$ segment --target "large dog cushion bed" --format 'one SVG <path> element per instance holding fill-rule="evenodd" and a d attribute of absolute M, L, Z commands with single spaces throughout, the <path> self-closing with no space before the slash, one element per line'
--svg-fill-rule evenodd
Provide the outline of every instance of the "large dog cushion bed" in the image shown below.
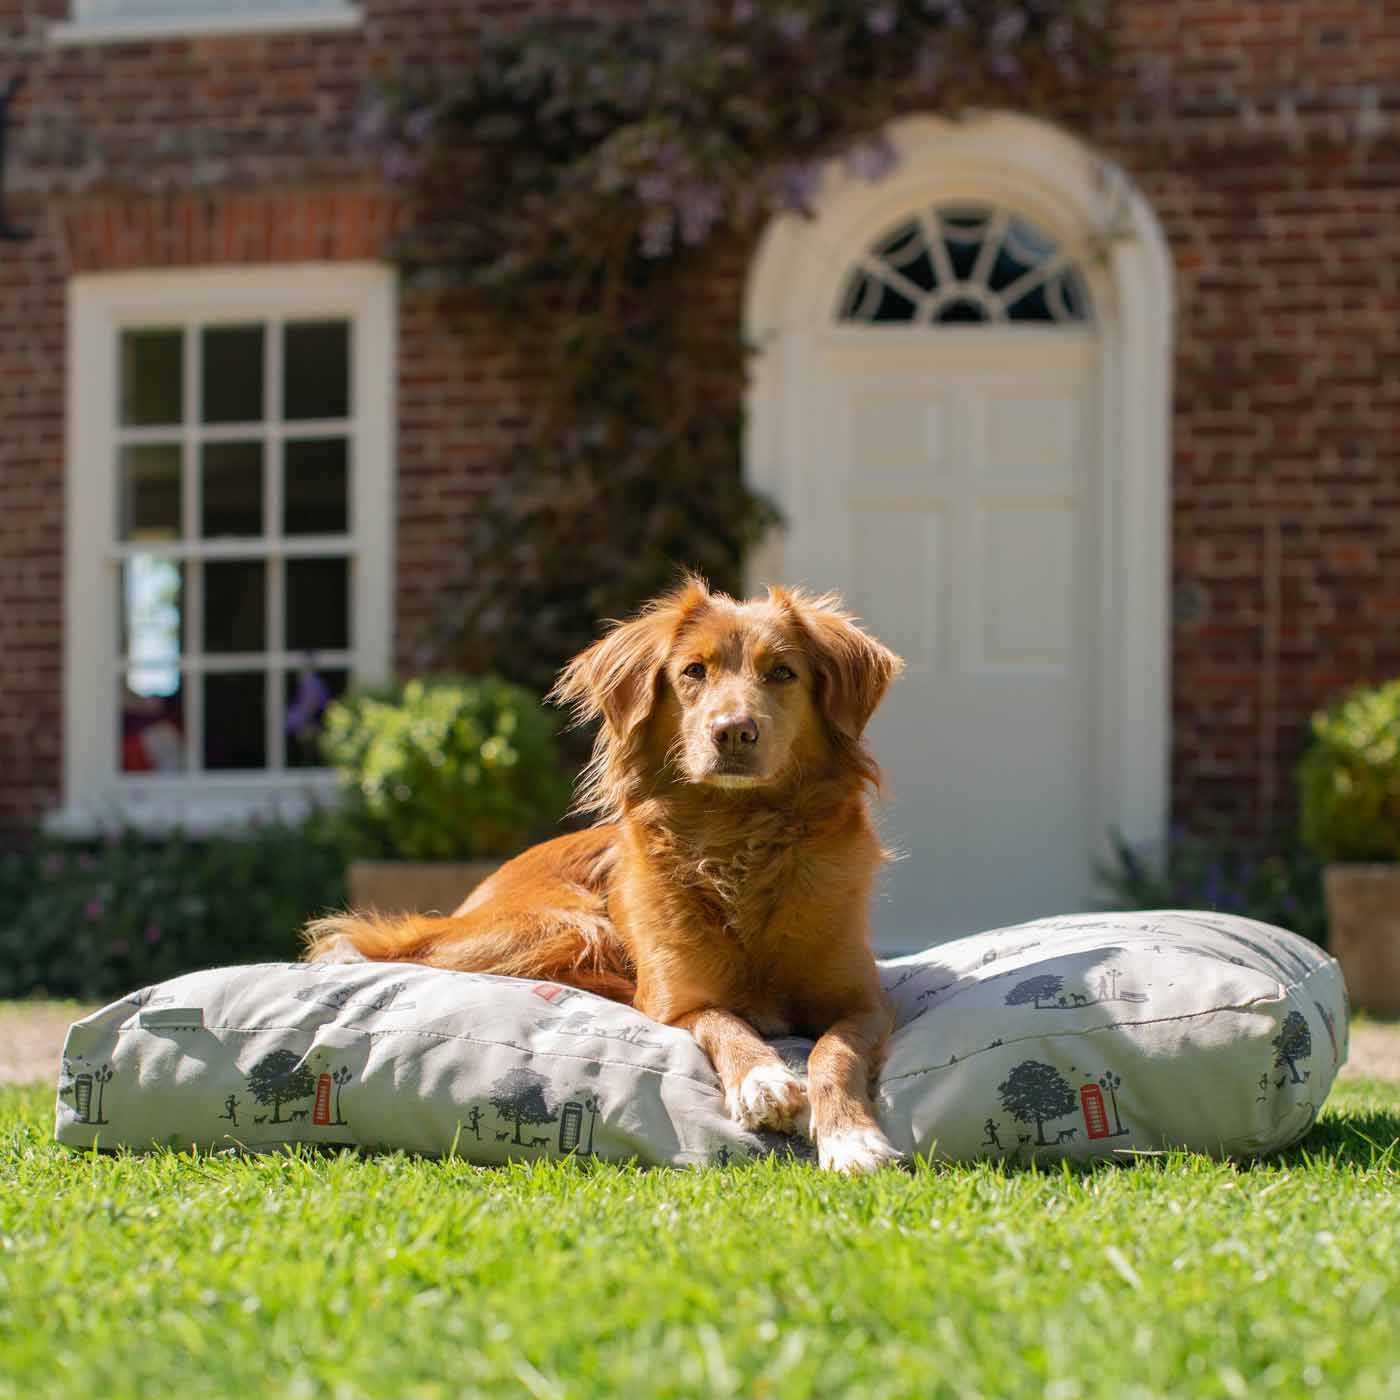
<path fill-rule="evenodd" d="M 727 1117 L 717 1077 L 692 1037 L 602 998 L 558 985 L 392 964 L 242 966 L 190 974 L 143 990 L 76 1023 L 67 1038 L 58 1090 L 56 1137 L 78 1148 L 272 1149 L 291 1142 L 459 1155 L 483 1164 L 566 1155 L 678 1165 L 725 1164 L 776 1151 L 811 1152 L 802 1141 L 747 1132 Z M 1239 917 L 1187 911 L 1057 917 L 984 933 L 881 964 L 897 1017 L 875 1096 L 881 1124 L 899 1150 L 953 1161 L 1117 1157 L 1176 1146 L 1219 1155 L 1251 1155 L 1283 1148 L 1308 1132 L 1346 1055 L 1347 1001 L 1337 964 L 1317 947 L 1286 931 Z M 785 1039 L 774 1044 L 799 1069 L 812 1042 Z"/>

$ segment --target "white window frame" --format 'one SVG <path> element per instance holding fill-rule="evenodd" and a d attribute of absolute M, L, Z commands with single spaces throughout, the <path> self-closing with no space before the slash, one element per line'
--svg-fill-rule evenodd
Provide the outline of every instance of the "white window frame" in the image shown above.
<path fill-rule="evenodd" d="M 72 19 L 50 25 L 49 36 L 56 43 L 98 43 L 201 36 L 354 28 L 361 24 L 363 16 L 359 5 L 344 0 L 226 0 L 72 0 Z"/>
<path fill-rule="evenodd" d="M 64 807 L 47 824 L 60 831 L 85 832 L 128 824 L 154 830 L 179 825 L 190 831 L 209 831 L 257 816 L 296 816 L 334 793 L 335 777 L 325 769 L 125 775 L 119 768 L 119 597 L 121 561 L 133 551 L 116 537 L 120 333 L 141 327 L 345 318 L 351 323 L 350 512 L 344 550 L 350 555 L 351 668 L 354 684 L 378 684 L 391 674 L 394 492 L 396 285 L 394 270 L 381 263 L 347 263 L 79 276 L 69 283 L 67 401 Z M 201 547 L 185 540 L 189 553 Z"/>

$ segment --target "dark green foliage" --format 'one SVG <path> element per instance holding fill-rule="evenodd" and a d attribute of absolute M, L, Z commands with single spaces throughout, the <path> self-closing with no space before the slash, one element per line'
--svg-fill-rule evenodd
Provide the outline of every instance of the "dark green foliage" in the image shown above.
<path fill-rule="evenodd" d="M 570 782 L 561 770 L 557 741 L 558 718 L 532 692 L 494 678 L 415 680 L 388 690 L 358 693 L 328 706 L 322 740 L 323 755 L 340 773 L 348 798 L 339 816 L 350 847 L 360 855 L 417 860 L 446 860 L 511 855 L 542 834 L 555 834 L 568 802 Z"/>
<path fill-rule="evenodd" d="M 178 833 L 159 839 L 129 831 L 104 840 L 76 843 L 45 839 L 29 852 L 0 856 L 0 999 L 44 994 L 88 1000 L 107 998 L 195 969 L 224 964 L 290 960 L 299 955 L 298 931 L 308 917 L 344 904 L 344 852 L 324 817 L 302 825 L 262 824 L 226 836 L 197 840 Z"/>
<path fill-rule="evenodd" d="M 1331 709 L 1318 712 L 1312 719 L 1313 742 L 1299 766 L 1302 840 L 1326 862 L 1400 861 L 1400 679 L 1380 686 L 1357 688 Z"/>
<path fill-rule="evenodd" d="M 1115 863 L 1099 868 L 1100 882 L 1108 896 L 1111 909 L 1197 909 L 1244 915 L 1297 932 L 1321 945 L 1326 943 L 1326 915 L 1320 862 L 1308 851 L 1292 845 L 1264 855 L 1241 850 L 1240 843 L 1226 838 L 1178 832 L 1172 834 L 1164 858 L 1150 859 L 1115 836 Z"/>
<path fill-rule="evenodd" d="M 439 644 L 473 669 L 492 669 L 543 689 L 561 663 L 593 637 L 598 618 L 624 616 L 690 566 L 731 592 L 740 585 L 743 555 L 775 515 L 742 481 L 740 438 L 746 355 L 732 283 L 773 214 L 808 212 L 825 162 L 840 157 L 858 178 L 879 179 L 894 163 L 885 132 L 892 119 L 914 112 L 956 113 L 974 104 L 1036 110 L 1069 89 L 1086 91 L 1107 58 L 1105 0 L 1040 0 L 984 6 L 953 0 L 736 0 L 706 0 L 649 20 L 610 27 L 552 15 L 477 39 L 460 72 L 407 75 L 397 91 L 367 113 L 361 130 L 394 176 L 415 178 L 416 216 L 398 251 L 417 279 L 468 288 L 464 315 L 489 318 L 494 342 L 513 346 L 531 377 L 523 438 L 480 501 Z M 705 309 L 721 287 L 729 317 Z"/>

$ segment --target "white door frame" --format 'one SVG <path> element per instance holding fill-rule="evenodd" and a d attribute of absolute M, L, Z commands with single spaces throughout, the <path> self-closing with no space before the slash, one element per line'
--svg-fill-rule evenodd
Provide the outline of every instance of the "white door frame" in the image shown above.
<path fill-rule="evenodd" d="M 1101 576 L 1098 640 L 1101 747 L 1098 805 L 1109 825 L 1134 845 L 1157 846 L 1165 839 L 1168 808 L 1169 710 L 1169 445 L 1173 303 L 1170 252 L 1151 208 L 1125 177 L 1075 138 L 1048 123 L 1012 114 L 987 112 L 956 121 L 921 116 L 897 122 L 887 132 L 899 157 L 893 173 L 873 185 L 833 164 L 825 170 L 812 217 L 784 216 L 769 224 L 754 258 L 745 294 L 745 339 L 755 352 L 746 401 L 745 471 L 748 482 L 782 507 L 805 491 L 799 425 L 818 347 L 829 339 L 848 270 L 874 239 L 913 209 L 946 202 L 988 202 L 1022 212 L 1072 254 L 1089 285 L 1100 349 L 1099 449 Z M 750 558 L 750 586 L 785 578 L 781 530 Z M 946 328 L 891 327 L 892 335 L 941 334 Z"/>

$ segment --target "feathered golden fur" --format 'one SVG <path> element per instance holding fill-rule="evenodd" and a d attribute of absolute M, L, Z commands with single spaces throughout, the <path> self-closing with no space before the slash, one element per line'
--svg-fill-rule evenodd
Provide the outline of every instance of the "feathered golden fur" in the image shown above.
<path fill-rule="evenodd" d="M 353 955 L 566 982 L 632 1004 L 653 1018 L 691 1030 L 714 1062 L 734 1116 L 749 1126 L 811 1131 L 824 1164 L 841 1170 L 868 1170 L 895 1155 L 875 1123 L 867 1085 L 890 1024 L 868 940 L 867 903 L 884 855 L 866 806 L 881 777 L 862 734 L 901 661 L 858 627 L 834 597 L 775 587 L 762 599 L 739 603 L 692 579 L 609 632 L 565 667 L 552 698 L 574 707 L 579 722 L 601 720 L 594 755 L 580 783 L 578 805 L 605 818 L 601 825 L 536 846 L 501 867 L 450 917 L 348 915 L 319 920 L 307 930 L 311 958 Z M 809 1066 L 809 1097 L 761 1037 L 791 1031 L 818 1038 Z"/>

